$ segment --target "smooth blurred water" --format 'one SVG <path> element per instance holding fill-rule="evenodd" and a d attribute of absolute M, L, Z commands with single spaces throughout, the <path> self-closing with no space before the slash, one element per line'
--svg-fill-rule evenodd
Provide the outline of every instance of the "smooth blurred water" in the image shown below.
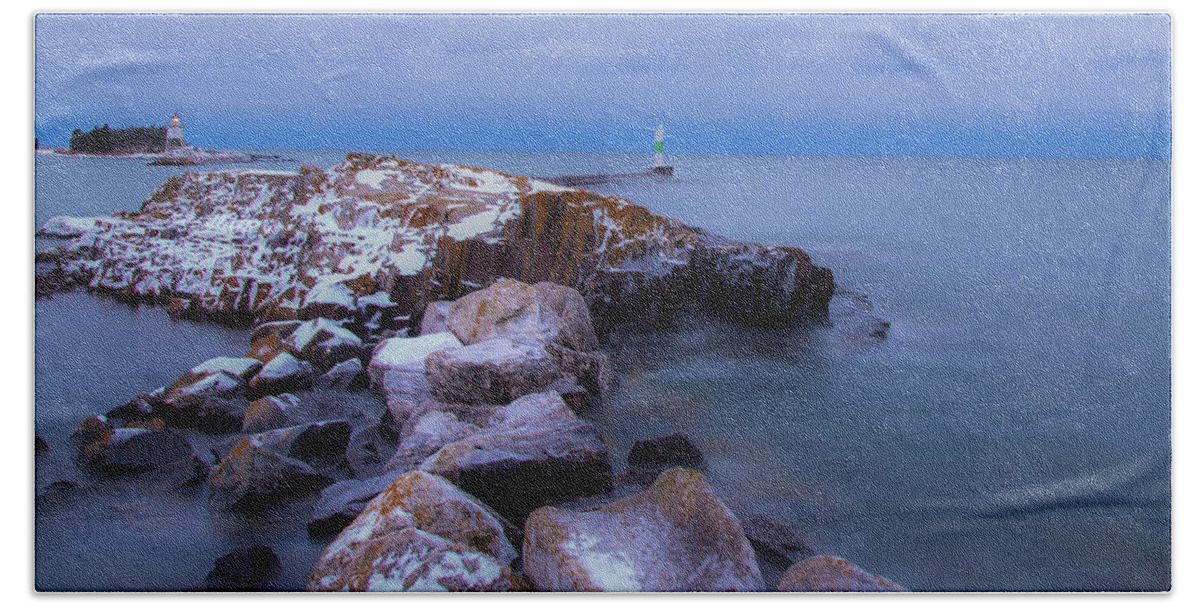
<path fill-rule="evenodd" d="M 916 590 L 1076 590 L 1167 589 L 1170 585 L 1170 161 L 673 155 L 674 179 L 626 179 L 594 187 L 733 239 L 800 246 L 833 272 L 838 284 L 869 295 L 877 313 L 893 324 L 888 340 L 875 344 L 847 341 L 836 327 L 765 333 L 698 320 L 669 333 L 625 337 L 613 343 L 619 386 L 596 415 L 619 463 L 635 440 L 683 430 L 706 452 L 710 484 L 739 515 L 761 512 L 798 527 L 817 550 L 840 555 Z M 213 354 L 239 352 L 241 335 L 216 326 L 173 324 L 160 309 L 131 309 L 89 296 L 71 293 L 37 304 L 37 431 L 61 443 L 77 419 L 112 407 Z M 90 215 L 134 208 L 167 176 L 183 169 L 146 167 L 140 160 L 38 157 L 35 221 L 57 214 Z M 645 155 L 478 152 L 404 152 L 399 155 L 425 162 L 458 162 L 541 176 L 641 170 Z M 296 160 L 259 164 L 268 168 L 334 165 L 343 152 L 278 152 Z M 170 569 L 146 576 L 147 586 L 170 586 Z M 177 361 L 137 343 L 177 347 Z M 119 568 L 122 560 L 89 559 L 89 568 Z M 211 518 L 200 509 L 183 515 L 194 523 Z M 281 534 L 267 526 L 255 534 L 267 540 Z"/>

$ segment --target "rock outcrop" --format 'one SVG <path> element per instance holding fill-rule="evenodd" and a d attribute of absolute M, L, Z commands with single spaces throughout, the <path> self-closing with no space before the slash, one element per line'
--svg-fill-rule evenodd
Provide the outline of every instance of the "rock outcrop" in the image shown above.
<path fill-rule="evenodd" d="M 539 591 L 760 591 L 764 584 L 752 548 L 736 518 L 711 491 L 702 474 L 694 470 L 670 469 L 644 492 L 591 511 L 573 512 L 551 507 L 540 508 L 526 522 L 523 556 L 524 572 Z"/>
<path fill-rule="evenodd" d="M 781 325 L 825 316 L 834 285 L 830 271 L 815 265 L 801 249 L 731 242 L 620 199 L 496 171 L 460 165 L 427 165 L 384 156 L 353 154 L 328 171 L 306 166 L 296 173 L 251 170 L 188 174 L 170 178 L 136 211 L 100 218 L 53 218 L 39 233 L 67 240 L 62 246 L 39 255 L 39 275 L 58 285 L 79 284 L 126 299 L 169 303 L 173 314 L 238 323 L 328 317 L 372 333 L 381 329 L 418 327 L 429 303 L 456 299 L 504 276 L 530 283 L 545 281 L 577 288 L 603 327 L 624 322 L 667 324 L 684 309 L 699 308 L 748 325 Z"/>

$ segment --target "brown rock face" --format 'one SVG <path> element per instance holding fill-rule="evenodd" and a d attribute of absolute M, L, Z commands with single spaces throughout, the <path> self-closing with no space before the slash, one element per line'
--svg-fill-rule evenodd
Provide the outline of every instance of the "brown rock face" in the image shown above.
<path fill-rule="evenodd" d="M 535 510 L 526 523 L 523 557 L 524 571 L 539 591 L 762 591 L 763 583 L 751 546 L 736 519 L 714 495 L 700 472 L 674 468 L 661 474 L 656 482 L 646 491 L 592 511 L 574 512 L 548 507 Z"/>
<path fill-rule="evenodd" d="M 795 564 L 785 572 L 777 587 L 777 591 L 792 592 L 895 592 L 908 590 L 882 577 L 866 572 L 844 559 L 829 555 L 819 555 L 804 560 Z"/>
<path fill-rule="evenodd" d="M 418 324 L 430 302 L 456 299 L 506 276 L 529 283 L 549 282 L 578 289 L 603 330 L 617 323 L 666 324 L 684 310 L 702 309 L 748 325 L 779 325 L 827 317 L 833 276 L 798 249 L 731 242 L 620 199 L 476 167 L 420 164 L 383 156 L 352 154 L 328 172 L 307 166 L 296 174 L 244 171 L 186 175 L 171 178 L 136 212 L 72 222 L 73 229 L 65 232 L 48 225 L 42 233 L 64 239 L 64 245 L 39 257 L 41 283 L 82 285 L 127 299 L 170 303 L 175 316 L 207 318 L 237 324 L 332 316 L 363 334 Z M 575 350 L 589 350 L 587 336 L 573 336 L 563 344 Z"/>

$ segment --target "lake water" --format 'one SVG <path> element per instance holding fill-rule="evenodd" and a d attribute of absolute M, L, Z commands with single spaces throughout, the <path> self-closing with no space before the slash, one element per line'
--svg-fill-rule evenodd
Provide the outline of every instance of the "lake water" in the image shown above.
<path fill-rule="evenodd" d="M 742 516 L 759 512 L 794 525 L 819 552 L 836 554 L 916 590 L 1162 590 L 1171 586 L 1170 162 L 1153 160 L 812 157 L 677 154 L 673 180 L 628 179 L 593 187 L 733 239 L 800 246 L 833 272 L 838 285 L 866 294 L 892 331 L 882 343 L 847 340 L 836 326 L 766 333 L 696 319 L 669 333 L 622 337 L 611 344 L 619 385 L 594 416 L 619 466 L 635 440 L 680 431 L 688 433 L 707 455 L 709 481 L 723 500 Z M 278 515 L 269 522 L 212 513 L 185 494 L 148 498 L 117 486 L 99 490 L 90 508 L 66 508 L 36 520 L 38 588 L 172 589 L 201 580 L 216 557 L 237 546 L 266 541 L 285 557 L 284 587 L 301 585 L 320 548 Z M 173 379 L 178 373 L 210 356 L 245 352 L 246 331 L 168 320 L 164 309 L 129 307 L 82 292 L 36 302 L 36 427 L 55 447 L 54 457 L 38 466 L 38 488 L 55 479 L 79 478 L 62 446 L 79 418 L 109 409 Z M 174 169 L 131 160 L 40 156 L 36 163 L 36 225 L 55 214 L 95 215 L 136 208 Z M 645 155 L 483 152 L 399 152 L 399 156 L 425 162 L 458 162 L 541 176 L 641 170 Z M 294 168 L 300 161 L 328 168 L 344 157 L 339 151 L 298 151 L 264 168 Z"/>

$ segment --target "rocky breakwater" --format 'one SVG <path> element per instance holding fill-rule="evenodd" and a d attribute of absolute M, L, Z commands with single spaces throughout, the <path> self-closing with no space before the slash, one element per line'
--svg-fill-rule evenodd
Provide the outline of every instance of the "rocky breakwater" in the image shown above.
<path fill-rule="evenodd" d="M 615 480 L 608 449 L 593 426 L 576 413 L 596 406 L 610 375 L 582 296 L 570 288 L 548 283 L 528 284 L 506 279 L 457 300 L 428 303 L 419 337 L 390 337 L 373 344 L 335 320 L 271 321 L 254 327 L 248 356 L 216 357 L 187 370 L 174 382 L 82 422 L 73 438 L 79 467 L 92 474 L 88 483 L 114 483 L 132 477 L 154 481 L 148 492 L 184 488 L 214 511 L 237 511 L 247 518 L 269 517 L 276 508 L 312 501 L 307 531 L 312 539 L 329 543 L 311 569 L 308 591 L 750 591 L 767 589 L 756 548 L 783 537 L 742 523 L 716 496 L 700 471 L 677 466 L 704 467 L 704 456 L 682 435 L 638 443 L 628 461 L 645 473 Z M 797 563 L 787 552 L 795 543 L 777 542 L 788 567 L 788 590 L 891 590 L 895 585 L 829 556 Z M 195 589 L 267 589 L 278 566 L 272 548 L 256 543 L 217 558 L 213 572 Z M 52 484 L 39 498 L 39 509 L 50 509 L 80 493 Z M 383 399 L 350 399 L 368 383 Z M 337 402 L 319 387 L 337 387 Z M 296 557 L 285 554 L 276 559 L 286 565 Z"/>
<path fill-rule="evenodd" d="M 167 303 L 172 313 L 247 325 L 255 321 L 334 319 L 369 332 L 418 327 L 429 302 L 456 299 L 502 277 L 570 286 L 581 293 L 602 330 L 617 323 L 668 324 L 683 311 L 698 309 L 747 324 L 773 326 L 826 317 L 834 286 L 831 271 L 815 265 L 801 249 L 733 242 L 650 211 L 625 200 L 506 173 L 461 165 L 427 165 L 385 156 L 352 154 L 329 171 L 307 166 L 294 173 L 250 170 L 187 174 L 169 179 L 136 211 L 98 218 L 51 218 L 39 233 L 65 242 L 38 255 L 38 294 L 81 285 L 129 300 Z"/>

